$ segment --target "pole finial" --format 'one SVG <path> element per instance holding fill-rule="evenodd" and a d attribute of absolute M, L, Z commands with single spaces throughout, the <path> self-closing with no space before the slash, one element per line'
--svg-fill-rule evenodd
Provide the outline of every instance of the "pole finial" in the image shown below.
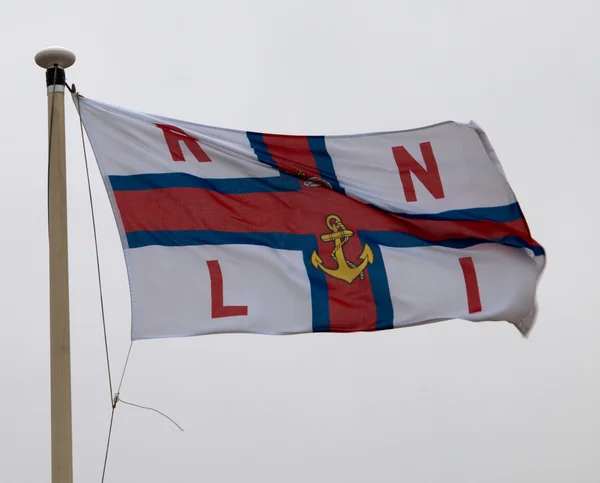
<path fill-rule="evenodd" d="M 45 69 L 50 69 L 56 65 L 60 68 L 65 69 L 71 66 L 75 63 L 76 57 L 73 52 L 65 48 L 57 46 L 51 46 L 38 51 L 35 57 L 36 64 Z"/>

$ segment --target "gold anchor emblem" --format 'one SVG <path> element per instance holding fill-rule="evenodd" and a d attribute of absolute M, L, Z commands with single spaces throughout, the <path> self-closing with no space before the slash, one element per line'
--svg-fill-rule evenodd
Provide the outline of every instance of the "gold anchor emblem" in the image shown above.
<path fill-rule="evenodd" d="M 330 269 L 323 265 L 323 261 L 319 256 L 315 250 L 311 257 L 311 261 L 314 267 L 322 270 L 327 274 L 335 278 L 343 280 L 350 284 L 358 277 L 364 280 L 364 271 L 368 264 L 372 264 L 374 259 L 372 250 L 367 243 L 358 258 L 363 261 L 358 265 L 346 260 L 343 249 L 343 245 L 354 235 L 354 231 L 348 230 L 337 215 L 329 215 L 326 220 L 327 226 L 331 231 L 320 236 L 322 241 L 327 242 L 334 241 L 334 248 L 330 256 L 337 262 L 338 267 L 334 269 Z"/>

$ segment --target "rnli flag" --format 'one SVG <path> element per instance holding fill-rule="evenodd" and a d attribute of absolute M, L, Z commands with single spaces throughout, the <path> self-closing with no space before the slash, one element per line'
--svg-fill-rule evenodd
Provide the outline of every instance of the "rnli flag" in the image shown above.
<path fill-rule="evenodd" d="M 129 277 L 132 311 L 132 339 L 140 339 L 234 332 L 281 334 L 386 330 L 454 318 L 472 321 L 509 321 L 526 335 L 534 321 L 536 284 L 544 265 L 544 249 L 532 238 L 521 209 L 484 132 L 475 124 L 447 122 L 413 130 L 342 136 L 309 136 L 269 134 L 223 129 L 133 111 L 80 97 L 80 112 L 110 199 L 122 241 Z"/>

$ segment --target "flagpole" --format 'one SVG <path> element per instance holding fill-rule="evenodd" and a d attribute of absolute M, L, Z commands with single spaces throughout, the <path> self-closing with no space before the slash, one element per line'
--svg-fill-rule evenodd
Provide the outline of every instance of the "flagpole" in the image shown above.
<path fill-rule="evenodd" d="M 73 483 L 72 449 L 71 384 L 70 351 L 69 302 L 66 180 L 65 129 L 64 106 L 65 76 L 64 70 L 75 63 L 75 55 L 69 50 L 59 47 L 49 47 L 39 51 L 35 57 L 36 63 L 46 70 L 48 101 L 49 136 L 48 209 L 49 259 L 50 327 L 51 423 L 51 441 L 52 483 Z"/>

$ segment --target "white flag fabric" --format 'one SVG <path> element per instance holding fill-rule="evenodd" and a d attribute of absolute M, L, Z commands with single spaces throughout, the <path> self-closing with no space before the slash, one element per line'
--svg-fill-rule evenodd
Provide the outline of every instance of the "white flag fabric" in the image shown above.
<path fill-rule="evenodd" d="M 414 130 L 342 136 L 293 136 L 229 130 L 131 111 L 82 97 L 76 102 L 106 186 L 122 240 L 129 277 L 132 309 L 132 339 L 140 339 L 234 332 L 281 334 L 383 330 L 455 318 L 477 321 L 508 320 L 526 335 L 534 322 L 536 286 L 545 262 L 544 249 L 532 238 L 527 223 L 485 133 L 476 125 L 447 122 Z"/>

